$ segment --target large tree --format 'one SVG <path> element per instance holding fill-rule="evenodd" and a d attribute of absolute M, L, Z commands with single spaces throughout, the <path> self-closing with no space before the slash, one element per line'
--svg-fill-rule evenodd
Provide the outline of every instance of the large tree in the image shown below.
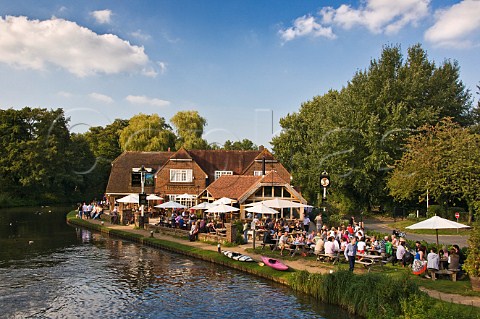
<path fill-rule="evenodd" d="M 208 142 L 202 138 L 204 128 L 207 123 L 206 119 L 200 116 L 197 111 L 180 111 L 175 114 L 170 120 L 176 129 L 177 134 L 178 138 L 176 142 L 176 147 L 178 150 L 181 146 L 187 149 L 208 149 Z"/>
<path fill-rule="evenodd" d="M 120 131 L 120 144 L 123 151 L 166 151 L 169 149 L 174 149 L 176 137 L 171 128 L 165 121 L 165 119 L 157 114 L 148 115 L 140 113 L 140 114 L 133 116 L 129 121 L 129 125 Z"/>
<path fill-rule="evenodd" d="M 472 132 L 467 128 L 462 127 L 456 123 L 452 122 L 449 117 L 434 126 L 427 125 L 420 128 L 417 134 L 409 137 L 406 147 L 407 151 L 403 155 L 401 160 L 397 161 L 396 166 L 389 178 L 387 185 L 391 195 L 400 201 L 410 200 L 417 197 L 420 202 L 426 199 L 427 190 L 431 197 L 438 202 L 447 204 L 456 199 L 464 200 L 468 205 L 471 218 L 475 209 L 480 209 L 480 135 Z"/>
<path fill-rule="evenodd" d="M 71 163 L 73 159 L 72 144 L 66 118 L 62 109 L 51 110 L 26 107 L 20 110 L 9 109 L 0 111 L 0 128 L 2 132 L 0 143 L 3 153 L 0 159 L 0 193 L 6 194 L 12 198 L 22 198 L 35 201 L 50 202 L 67 201 L 75 188 L 75 176 L 72 170 Z"/>
<path fill-rule="evenodd" d="M 439 66 L 428 60 L 426 52 L 418 45 L 409 48 L 405 61 L 399 46 L 385 47 L 379 60 L 372 60 L 368 69 L 356 72 L 352 80 L 340 91 L 332 90 L 322 96 L 315 97 L 310 101 L 303 103 L 298 113 L 290 114 L 281 120 L 282 133 L 272 140 L 273 149 L 277 157 L 293 172 L 295 184 L 301 185 L 303 194 L 310 200 L 315 200 L 320 190 L 319 177 L 324 169 L 332 175 L 329 200 L 343 210 L 366 209 L 392 201 L 385 188 L 387 173 L 392 169 L 394 162 L 402 156 L 405 139 L 418 127 L 427 123 L 434 123 L 444 116 L 450 116 L 462 124 L 468 124 L 472 121 L 468 111 L 471 104 L 470 94 L 459 79 L 459 69 L 457 63 L 446 60 Z"/>
<path fill-rule="evenodd" d="M 233 142 L 229 140 L 225 141 L 223 148 L 223 149 L 228 150 L 255 150 L 259 148 L 250 140 L 248 139 L 244 139 L 242 140 Z"/>

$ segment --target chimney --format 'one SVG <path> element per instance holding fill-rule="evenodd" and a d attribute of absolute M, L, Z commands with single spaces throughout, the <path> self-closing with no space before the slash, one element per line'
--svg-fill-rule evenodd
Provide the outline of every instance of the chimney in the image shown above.
<path fill-rule="evenodd" d="M 169 148 L 168 146 L 168 152 L 172 151 L 171 150 L 170 146 Z"/>
<path fill-rule="evenodd" d="M 263 156 L 262 161 L 262 176 L 265 176 L 266 172 L 266 161 L 265 156 Z"/>
<path fill-rule="evenodd" d="M 264 146 L 263 145 L 259 145 L 261 146 L 258 146 L 258 150 L 260 151 L 263 151 L 264 150 Z"/>

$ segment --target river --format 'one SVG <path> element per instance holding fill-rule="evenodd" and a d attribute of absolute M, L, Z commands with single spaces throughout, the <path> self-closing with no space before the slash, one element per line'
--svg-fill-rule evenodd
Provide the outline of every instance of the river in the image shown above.
<path fill-rule="evenodd" d="M 65 221 L 65 214 L 71 208 L 44 207 L 35 209 L 0 209 L 0 318 L 208 318 L 212 317 L 231 318 L 353 318 L 337 307 L 320 303 L 310 297 L 295 293 L 286 287 L 234 270 L 184 256 L 152 248 L 67 225 Z"/>

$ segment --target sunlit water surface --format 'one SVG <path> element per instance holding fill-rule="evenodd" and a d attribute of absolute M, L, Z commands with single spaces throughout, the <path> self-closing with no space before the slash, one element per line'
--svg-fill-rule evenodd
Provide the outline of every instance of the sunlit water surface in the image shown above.
<path fill-rule="evenodd" d="M 0 210 L 0 318 L 210 318 L 214 316 L 222 318 L 350 318 L 345 312 L 335 307 L 322 304 L 309 297 L 297 294 L 285 287 L 233 270 L 180 255 L 155 249 L 65 225 L 65 209 L 53 210 Z"/>

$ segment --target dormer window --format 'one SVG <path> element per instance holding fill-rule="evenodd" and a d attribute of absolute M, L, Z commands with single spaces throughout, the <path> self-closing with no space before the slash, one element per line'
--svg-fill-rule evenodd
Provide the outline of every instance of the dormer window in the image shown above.
<path fill-rule="evenodd" d="M 225 175 L 233 175 L 233 171 L 215 171 L 215 180 L 217 180 L 220 176 Z"/>
<path fill-rule="evenodd" d="M 193 173 L 192 169 L 170 169 L 170 182 L 180 182 L 189 183 L 193 181 Z"/>

